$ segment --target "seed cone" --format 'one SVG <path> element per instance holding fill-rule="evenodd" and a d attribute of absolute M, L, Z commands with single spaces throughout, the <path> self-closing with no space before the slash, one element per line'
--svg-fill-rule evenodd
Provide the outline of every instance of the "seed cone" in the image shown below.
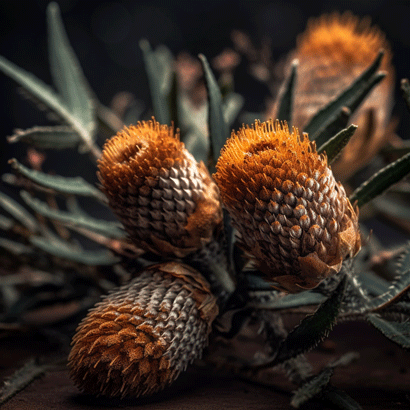
<path fill-rule="evenodd" d="M 216 300 L 210 292 L 208 284 L 198 272 L 186 265 L 170 262 L 149 267 L 128 284 L 119 288 L 108 295 L 92 309 L 79 325 L 72 342 L 72 348 L 69 358 L 70 376 L 79 389 L 87 393 L 111 397 L 140 396 L 150 395 L 162 389 L 176 379 L 180 372 L 186 369 L 187 365 L 200 356 L 207 343 L 211 325 L 218 312 Z"/>
<path fill-rule="evenodd" d="M 179 139 L 179 135 L 174 135 L 174 129 L 153 120 L 126 128 L 105 143 L 99 166 L 99 177 L 112 209 L 123 224 L 133 242 L 145 250 L 164 255 L 182 257 L 200 248 L 211 240 L 215 228 L 222 223 L 222 212 L 217 188 L 203 163 L 198 164 Z"/>
<path fill-rule="evenodd" d="M 375 59 L 381 48 L 386 52 L 381 63 L 381 68 L 387 75 L 381 83 L 373 89 L 359 109 L 350 120 L 359 126 L 349 145 L 350 149 L 344 150 L 332 167 L 337 178 L 345 181 L 360 168 L 367 164 L 386 142 L 390 131 L 388 127 L 394 99 L 394 69 L 391 63 L 392 55 L 384 34 L 377 27 L 371 26 L 369 19 L 360 19 L 348 12 L 343 14 L 336 13 L 309 20 L 307 30 L 298 37 L 296 49 L 289 55 L 289 60 L 298 59 L 298 78 L 294 96 L 293 125 L 302 130 L 314 115 L 352 83 Z"/>
<path fill-rule="evenodd" d="M 309 141 L 307 135 L 301 136 L 295 127 L 291 134 L 286 123 L 281 124 L 272 120 L 264 123 L 256 122 L 253 127 L 245 127 L 233 134 L 226 144 L 217 163 L 217 171 L 214 177 L 219 187 L 222 199 L 232 218 L 232 222 L 240 233 L 242 245 L 254 259 L 260 270 L 280 288 L 292 292 L 315 287 L 324 279 L 340 270 L 344 258 L 356 254 L 360 248 L 360 235 L 358 229 L 358 216 L 347 197 L 341 184 L 336 182 L 328 165 L 326 156 L 318 155 L 314 144 Z"/>

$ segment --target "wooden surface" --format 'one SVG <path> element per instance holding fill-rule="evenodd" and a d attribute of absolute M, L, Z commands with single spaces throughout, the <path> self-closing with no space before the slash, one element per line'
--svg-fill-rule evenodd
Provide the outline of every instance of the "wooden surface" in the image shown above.
<path fill-rule="evenodd" d="M 114 401 L 98 399 L 80 394 L 69 379 L 67 370 L 62 365 L 39 378 L 3 405 L 2 410 L 35 410 L 46 409 L 77 410 L 115 408 L 130 409 L 169 410 L 184 409 L 199 410 L 228 409 L 273 410 L 291 409 L 290 403 L 291 393 L 288 382 L 280 374 L 274 382 L 277 388 L 263 386 L 231 376 L 223 376 L 192 367 L 178 379 L 174 385 L 150 399 L 138 400 Z M 356 351 L 360 353 L 360 359 L 346 367 L 337 369 L 332 379 L 332 384 L 342 389 L 362 405 L 364 410 L 385 410 L 410 409 L 410 353 L 399 348 L 366 323 L 347 323 L 336 326 L 329 338 L 322 347 L 309 354 L 309 359 L 318 368 L 347 351 Z M 0 339 L 0 376 L 4 379 L 31 357 L 53 353 L 53 347 L 44 335 L 7 338 Z M 332 406 L 315 401 L 302 408 L 308 409 L 330 409 Z"/>

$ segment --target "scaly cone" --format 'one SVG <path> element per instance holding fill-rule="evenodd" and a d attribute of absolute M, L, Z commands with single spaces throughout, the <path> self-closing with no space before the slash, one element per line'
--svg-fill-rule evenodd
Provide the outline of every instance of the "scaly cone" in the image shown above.
<path fill-rule="evenodd" d="M 270 121 L 265 123 L 255 122 L 254 127 L 244 127 L 232 136 L 227 142 L 216 165 L 217 171 L 214 177 L 219 187 L 223 203 L 232 217 L 232 222 L 241 235 L 241 243 L 258 266 L 277 287 L 293 292 L 315 287 L 324 279 L 340 270 L 344 259 L 357 253 L 360 248 L 360 234 L 358 228 L 358 216 L 346 195 L 342 185 L 336 182 L 331 170 L 328 166 L 326 156 L 317 154 L 315 144 L 310 142 L 306 135 L 301 136 L 295 127 L 291 133 L 286 124 Z"/>
<path fill-rule="evenodd" d="M 69 359 L 70 375 L 76 385 L 81 391 L 91 394 L 111 397 L 146 396 L 161 390 L 168 385 L 195 359 L 200 357 L 204 348 L 207 344 L 212 322 L 218 313 L 215 297 L 210 292 L 209 285 L 197 271 L 186 265 L 174 262 L 169 262 L 148 267 L 129 283 L 115 290 L 107 296 L 92 309 L 79 325 L 73 340 Z"/>
<path fill-rule="evenodd" d="M 222 225 L 222 212 L 218 190 L 203 162 L 197 163 L 194 158 L 186 149 L 172 128 L 154 121 L 142 122 L 124 129 L 105 143 L 99 166 L 99 177 L 111 208 L 123 224 L 134 243 L 144 249 L 162 255 L 182 258 L 212 241 L 214 230 Z"/>

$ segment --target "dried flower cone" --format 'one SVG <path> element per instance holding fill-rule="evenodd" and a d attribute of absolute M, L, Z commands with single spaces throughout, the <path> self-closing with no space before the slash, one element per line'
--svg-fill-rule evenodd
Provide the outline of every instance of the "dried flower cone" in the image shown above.
<path fill-rule="evenodd" d="M 229 139 L 222 152 L 217 164 L 217 171 L 214 177 L 219 187 L 222 199 L 232 218 L 232 222 L 240 233 L 243 246 L 255 260 L 260 269 L 280 288 L 293 292 L 315 287 L 324 279 L 340 270 L 344 258 L 357 253 L 360 247 L 360 235 L 358 229 L 358 217 L 346 195 L 342 185 L 336 182 L 330 169 L 327 164 L 327 158 L 316 153 L 315 145 L 311 143 L 306 135 L 301 137 L 295 127 L 291 134 L 286 123 L 282 125 L 277 122 L 270 121 L 263 123 L 256 122 L 252 128 L 244 127 Z"/>
<path fill-rule="evenodd" d="M 139 246 L 146 250 L 163 255 L 182 257 L 200 248 L 211 240 L 215 228 L 222 223 L 222 212 L 217 188 L 203 163 L 197 163 L 194 158 L 185 148 L 178 135 L 174 135 L 174 129 L 153 120 L 126 128 L 105 143 L 101 160 L 99 162 L 99 177 L 111 207 L 125 227 L 131 239 Z"/>
<path fill-rule="evenodd" d="M 193 360 L 201 356 L 203 349 L 207 344 L 212 322 L 218 312 L 216 300 L 210 292 L 208 284 L 197 271 L 183 264 L 171 262 L 149 267 L 131 282 L 115 290 L 95 306 L 81 322 L 73 339 L 71 352 L 69 356 L 70 376 L 79 389 L 87 393 L 111 397 L 140 396 L 149 395 L 162 389 L 172 382 Z"/>
<path fill-rule="evenodd" d="M 390 131 L 388 127 L 393 102 L 394 86 L 394 70 L 391 64 L 392 55 L 384 35 L 378 28 L 370 26 L 370 19 L 360 19 L 347 12 L 341 15 L 336 13 L 310 20 L 306 31 L 299 36 L 296 49 L 289 55 L 289 61 L 299 59 L 297 86 L 296 85 L 293 115 L 293 124 L 300 129 L 304 128 L 312 117 L 346 88 L 374 61 L 380 49 L 384 49 L 385 53 L 380 68 L 387 73 L 386 78 L 372 91 L 350 121 L 360 126 L 349 144 L 349 149 L 344 150 L 339 158 L 332 166 L 335 176 L 344 182 L 360 168 L 367 164 L 385 143 Z"/>

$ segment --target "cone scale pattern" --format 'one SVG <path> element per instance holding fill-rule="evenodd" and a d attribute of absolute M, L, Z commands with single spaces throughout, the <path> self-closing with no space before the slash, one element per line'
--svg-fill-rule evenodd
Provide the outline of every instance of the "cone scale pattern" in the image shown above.
<path fill-rule="evenodd" d="M 172 262 L 149 267 L 131 282 L 115 290 L 95 306 L 81 322 L 73 339 L 71 352 L 69 356 L 70 375 L 77 387 L 86 393 L 111 397 L 140 396 L 150 395 L 166 387 L 195 359 L 201 356 L 203 349 L 207 344 L 212 322 L 218 312 L 216 300 L 210 292 L 208 284 L 197 271 L 185 265 Z"/>
<path fill-rule="evenodd" d="M 289 60 L 297 59 L 299 63 L 298 68 L 298 78 L 294 96 L 293 125 L 302 130 L 315 114 L 338 95 L 369 67 L 381 49 L 386 51 L 381 63 L 381 69 L 387 73 L 386 77 L 378 86 L 374 88 L 356 113 L 352 116 L 351 121 L 359 126 L 357 131 L 349 143 L 349 149 L 344 150 L 332 167 L 334 174 L 344 181 L 373 158 L 389 136 L 387 128 L 389 122 L 394 99 L 394 69 L 391 63 L 392 57 L 389 45 L 384 35 L 377 27 L 371 26 L 369 19 L 361 19 L 347 12 L 343 14 L 336 13 L 309 20 L 307 29 L 298 37 L 296 49 L 290 54 Z"/>
<path fill-rule="evenodd" d="M 294 128 L 290 134 L 287 124 L 270 121 L 265 123 L 256 122 L 253 127 L 244 127 L 238 133 L 234 132 L 222 151 L 216 167 L 217 171 L 214 177 L 219 187 L 222 199 L 232 218 L 232 222 L 240 233 L 242 245 L 258 266 L 277 287 L 292 292 L 315 287 L 324 279 L 340 270 L 344 258 L 356 254 L 360 248 L 360 235 L 358 229 L 358 216 L 349 201 L 341 184 L 336 182 L 324 156 L 316 154 L 315 144 L 310 142 L 307 136 L 299 136 L 298 130 Z"/>
<path fill-rule="evenodd" d="M 174 135 L 174 129 L 153 120 L 126 128 L 105 143 L 101 160 L 99 162 L 99 177 L 112 209 L 125 227 L 131 239 L 143 249 L 162 255 L 184 257 L 211 241 L 214 229 L 222 224 L 222 212 L 217 188 L 203 163 L 197 163 L 192 155 L 185 148 L 178 135 Z"/>

